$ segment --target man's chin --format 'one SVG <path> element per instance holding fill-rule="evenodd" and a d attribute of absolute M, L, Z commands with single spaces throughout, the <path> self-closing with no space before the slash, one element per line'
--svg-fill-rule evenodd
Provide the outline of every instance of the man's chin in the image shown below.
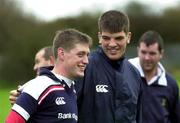
<path fill-rule="evenodd" d="M 152 71 L 152 68 L 150 67 L 146 67 L 145 66 L 144 71 L 148 72 Z"/>
<path fill-rule="evenodd" d="M 121 58 L 121 56 L 113 55 L 108 55 L 108 58 L 111 60 L 117 60 Z"/>
<path fill-rule="evenodd" d="M 84 77 L 84 71 L 83 73 L 79 73 L 78 76 L 79 77 L 81 78 Z"/>

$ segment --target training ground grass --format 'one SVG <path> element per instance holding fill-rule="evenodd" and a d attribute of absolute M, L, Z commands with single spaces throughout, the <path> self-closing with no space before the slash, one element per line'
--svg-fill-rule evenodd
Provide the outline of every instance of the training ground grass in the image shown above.
<path fill-rule="evenodd" d="M 12 89 L 4 89 L 0 88 L 0 123 L 4 123 L 5 119 L 8 114 L 8 113 L 10 110 L 11 106 L 9 100 L 8 101 L 9 95 L 9 91 Z"/>

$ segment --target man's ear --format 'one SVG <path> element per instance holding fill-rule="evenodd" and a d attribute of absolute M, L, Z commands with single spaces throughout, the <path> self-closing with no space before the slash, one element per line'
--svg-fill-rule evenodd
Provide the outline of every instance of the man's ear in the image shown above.
<path fill-rule="evenodd" d="M 130 42 L 132 33 L 130 32 L 128 32 L 127 37 L 127 44 L 131 43 Z"/>
<path fill-rule="evenodd" d="M 164 49 L 162 49 L 160 53 L 160 58 L 162 59 L 164 55 Z"/>
<path fill-rule="evenodd" d="M 101 41 L 101 32 L 98 32 L 98 34 L 99 44 L 103 43 Z"/>
<path fill-rule="evenodd" d="M 61 47 L 59 47 L 57 51 L 57 55 L 59 59 L 63 60 L 64 58 L 64 49 Z"/>

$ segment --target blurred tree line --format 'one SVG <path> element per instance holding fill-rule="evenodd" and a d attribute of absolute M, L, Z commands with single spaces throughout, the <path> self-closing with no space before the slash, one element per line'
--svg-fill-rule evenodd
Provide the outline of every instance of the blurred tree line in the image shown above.
<path fill-rule="evenodd" d="M 21 4 L 11 0 L 0 0 L 0 79 L 1 83 L 0 85 L 5 84 L 4 82 L 9 85 L 10 82 L 13 85 L 21 84 L 35 76 L 35 74 L 32 69 L 34 62 L 34 56 L 37 51 L 44 46 L 51 45 L 55 32 L 58 30 L 66 28 L 75 28 L 81 31 L 86 33 L 92 37 L 94 41 L 93 47 L 98 46 L 97 32 L 98 34 L 97 20 L 102 11 L 98 10 L 95 12 L 90 12 L 86 11 L 76 16 L 68 17 L 64 18 L 60 18 L 50 22 L 43 21 L 39 19 L 35 16 L 30 14 L 25 13 L 21 7 Z M 157 14 L 152 12 L 153 8 L 141 4 L 136 2 L 130 2 L 124 9 L 116 8 L 127 13 L 130 19 L 132 36 L 132 44 L 127 47 L 135 46 L 136 43 L 141 34 L 145 31 L 151 29 L 155 30 L 161 33 L 165 40 L 166 45 L 174 43 L 178 44 L 178 42 L 180 39 L 180 7 L 178 6 L 175 8 L 168 8 L 164 10 L 161 14 Z"/>

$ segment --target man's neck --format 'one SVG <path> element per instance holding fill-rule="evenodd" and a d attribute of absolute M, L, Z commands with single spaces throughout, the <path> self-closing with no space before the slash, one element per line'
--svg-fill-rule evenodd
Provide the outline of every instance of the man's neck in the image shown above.
<path fill-rule="evenodd" d="M 156 74 L 157 76 L 157 69 L 155 69 L 151 71 L 144 71 L 144 74 L 147 82 L 149 82 Z"/>

